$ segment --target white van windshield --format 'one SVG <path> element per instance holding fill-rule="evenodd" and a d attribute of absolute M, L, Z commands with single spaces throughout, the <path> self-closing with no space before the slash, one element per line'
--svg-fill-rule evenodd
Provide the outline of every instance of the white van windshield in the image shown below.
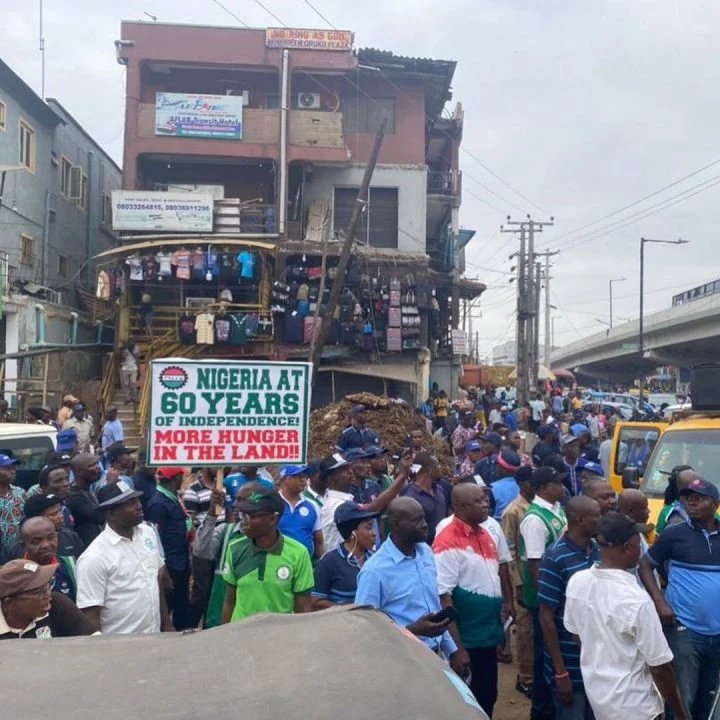
<path fill-rule="evenodd" d="M 39 436 L 0 438 L 0 452 L 21 461 L 16 466 L 16 484 L 26 489 L 36 483 L 39 472 L 45 464 L 47 456 L 55 449 L 50 436 Z"/>

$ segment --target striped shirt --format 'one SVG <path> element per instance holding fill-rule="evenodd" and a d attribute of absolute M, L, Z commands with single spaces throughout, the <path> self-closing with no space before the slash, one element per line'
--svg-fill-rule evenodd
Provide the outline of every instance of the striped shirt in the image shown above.
<path fill-rule="evenodd" d="M 589 552 L 587 548 L 579 546 L 565 534 L 546 550 L 541 561 L 538 585 L 538 598 L 541 605 L 550 605 L 555 611 L 555 619 L 560 649 L 566 668 L 570 675 L 574 688 L 579 689 L 584 688 L 580 667 L 580 649 L 572 634 L 566 630 L 563 621 L 567 585 L 570 579 L 575 573 L 589 568 L 599 560 L 599 547 L 594 542 Z M 546 680 L 552 687 L 556 671 L 546 648 L 544 654 L 544 665 Z"/>

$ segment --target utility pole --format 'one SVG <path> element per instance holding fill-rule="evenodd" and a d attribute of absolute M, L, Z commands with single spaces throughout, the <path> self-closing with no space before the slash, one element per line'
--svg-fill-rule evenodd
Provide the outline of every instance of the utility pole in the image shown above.
<path fill-rule="evenodd" d="M 309 357 L 312 367 L 312 385 L 316 379 L 322 351 L 327 338 L 344 281 L 357 227 L 361 213 L 366 211 L 370 183 L 379 155 L 388 119 L 386 114 L 382 120 L 376 135 L 370 157 L 357 196 L 346 232 L 344 243 L 339 259 L 336 277 L 332 285 L 325 314 L 323 318 L 316 338 L 316 342 Z"/>
<path fill-rule="evenodd" d="M 550 371 L 551 362 L 550 358 L 551 352 L 551 311 L 550 288 L 550 257 L 559 254 L 559 251 L 546 251 L 542 253 L 536 253 L 536 257 L 545 257 L 545 262 L 544 273 L 545 291 L 544 298 L 545 302 L 544 315 L 544 353 L 543 364 Z"/>
<path fill-rule="evenodd" d="M 519 225 L 521 227 L 506 229 L 502 225 L 499 232 L 520 234 L 520 247 L 519 252 L 511 254 L 509 258 L 517 257 L 517 268 L 518 272 L 516 280 L 517 284 L 516 303 L 516 351 L 515 355 L 517 399 L 520 403 L 524 403 L 527 399 L 528 392 L 527 381 L 528 376 L 526 363 L 527 351 L 527 300 L 526 293 L 527 289 L 526 274 L 526 231 L 523 225 L 510 220 L 510 216 L 507 217 L 508 224 Z"/>

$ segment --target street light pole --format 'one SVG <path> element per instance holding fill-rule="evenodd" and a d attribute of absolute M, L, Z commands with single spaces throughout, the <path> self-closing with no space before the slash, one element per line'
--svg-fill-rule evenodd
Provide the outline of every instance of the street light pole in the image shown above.
<path fill-rule="evenodd" d="M 638 344 L 639 358 L 639 407 L 642 412 L 643 400 L 644 381 L 642 368 L 644 356 L 644 250 L 645 243 L 681 245 L 690 243 L 688 241 L 680 239 L 673 241 L 644 238 L 640 238 L 640 271 L 639 275 L 640 287 L 639 328 Z"/>
<path fill-rule="evenodd" d="M 621 278 L 609 279 L 609 326 L 611 330 L 613 326 L 613 294 L 612 296 L 613 289 L 612 287 L 614 282 L 626 281 L 626 278 Z"/>

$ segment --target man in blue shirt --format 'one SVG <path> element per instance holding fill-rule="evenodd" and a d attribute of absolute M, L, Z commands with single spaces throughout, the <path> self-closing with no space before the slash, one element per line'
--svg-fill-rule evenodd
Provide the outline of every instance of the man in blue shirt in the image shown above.
<path fill-rule="evenodd" d="M 552 690 L 556 709 L 556 720 L 593 720 L 593 715 L 585 694 L 580 666 L 580 650 L 573 636 L 565 628 L 563 622 L 567 585 L 570 577 L 577 572 L 591 567 L 599 558 L 599 546 L 593 541 L 598 529 L 601 512 L 598 504 L 592 499 L 582 496 L 569 499 L 566 509 L 568 523 L 566 533 L 546 550 L 540 564 L 538 591 L 540 622 L 543 631 L 545 679 Z"/>
<path fill-rule="evenodd" d="M 165 565 L 172 581 L 173 587 L 168 599 L 168 608 L 171 612 L 173 625 L 178 631 L 190 628 L 189 613 L 189 589 L 190 567 L 189 542 L 192 521 L 184 507 L 178 493 L 186 475 L 190 474 L 190 469 L 182 467 L 160 467 L 157 472 L 158 484 L 155 492 L 147 504 L 145 515 L 147 521 L 156 525 L 165 556 Z"/>
<path fill-rule="evenodd" d="M 342 452 L 346 451 L 352 448 L 363 448 L 370 445 L 381 445 L 380 439 L 378 433 L 366 426 L 367 418 L 367 411 L 364 405 L 354 405 L 351 409 L 351 425 L 342 432 L 337 443 L 337 448 Z"/>
<path fill-rule="evenodd" d="M 519 486 L 515 478 L 515 474 L 519 469 L 521 465 L 521 461 L 519 456 L 514 450 L 506 449 L 498 456 L 497 479 L 490 487 L 495 503 L 495 508 L 492 516 L 498 521 L 501 520 L 503 512 L 509 505 L 519 495 Z"/>
<path fill-rule="evenodd" d="M 582 494 L 582 482 L 580 478 L 580 474 L 581 468 L 579 467 L 578 460 L 580 453 L 580 445 L 579 438 L 573 435 L 567 435 L 562 438 L 562 455 L 566 473 L 568 473 L 568 481 L 566 484 L 572 496 Z"/>
<path fill-rule="evenodd" d="M 287 465 L 280 468 L 280 484 L 279 494 L 285 505 L 285 509 L 279 521 L 278 528 L 286 536 L 298 541 L 306 547 L 311 558 L 321 558 L 325 552 L 319 506 L 314 502 L 303 495 L 307 485 L 309 470 L 308 465 Z"/>
<path fill-rule="evenodd" d="M 103 425 L 100 443 L 103 451 L 107 450 L 113 443 L 122 443 L 124 440 L 124 430 L 121 421 L 117 418 L 118 410 L 116 406 L 110 406 L 107 411 L 105 423 Z"/>
<path fill-rule="evenodd" d="M 469 660 L 457 654 L 457 647 L 448 630 L 449 621 L 434 622 L 432 616 L 441 611 L 434 554 L 426 542 L 428 535 L 428 527 L 422 506 L 413 498 L 404 497 L 395 499 L 390 503 L 388 515 L 392 529 L 388 538 L 374 555 L 368 559 L 360 571 L 355 601 L 358 605 L 370 605 L 386 613 L 398 624 L 415 635 L 434 652 L 442 652 L 449 657 L 452 668 L 461 675 L 466 671 Z"/>
<path fill-rule="evenodd" d="M 475 473 L 481 476 L 486 485 L 491 485 L 495 480 L 497 476 L 497 467 L 498 457 L 502 443 L 502 437 L 499 433 L 490 431 L 478 438 L 481 441 L 484 457 L 476 463 L 475 469 Z"/>
<path fill-rule="evenodd" d="M 705 718 L 709 716 L 720 673 L 720 565 L 720 525 L 715 515 L 720 505 L 720 493 L 715 485 L 697 476 L 679 494 L 685 498 L 689 522 L 682 522 L 665 528 L 640 562 L 639 569 L 640 578 L 653 601 L 661 621 L 666 629 L 667 639 L 674 656 L 673 664 L 683 702 L 693 718 Z M 668 564 L 668 586 L 664 597 L 655 580 L 652 570 L 662 568 Z"/>
<path fill-rule="evenodd" d="M 543 465 L 545 458 L 551 455 L 560 454 L 560 447 L 558 441 L 558 437 L 556 429 L 550 425 L 541 425 L 538 429 L 537 433 L 539 441 L 532 450 L 532 458 L 535 465 L 539 467 Z"/>

